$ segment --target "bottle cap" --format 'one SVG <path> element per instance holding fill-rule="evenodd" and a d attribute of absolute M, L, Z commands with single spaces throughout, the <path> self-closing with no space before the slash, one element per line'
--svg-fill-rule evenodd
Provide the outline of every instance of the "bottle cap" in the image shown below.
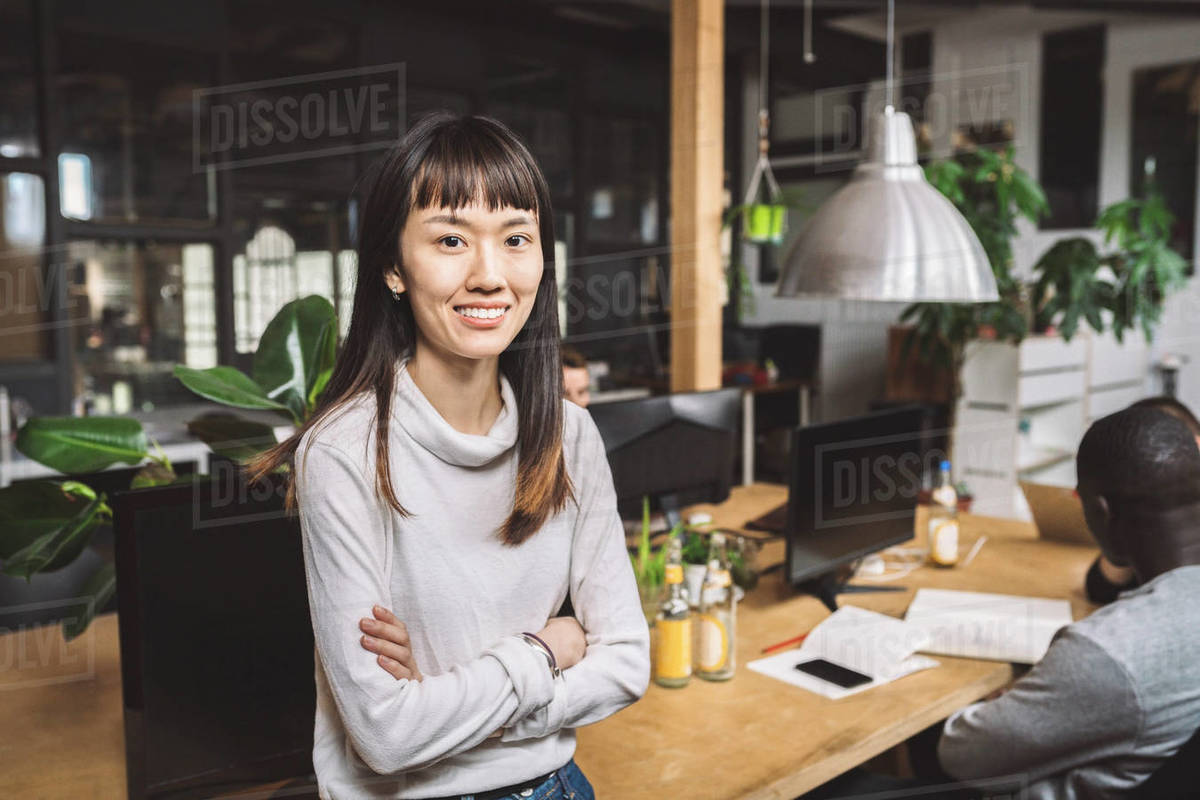
<path fill-rule="evenodd" d="M 950 471 L 951 465 L 949 460 L 942 460 L 940 464 L 940 469 L 943 471 Z"/>

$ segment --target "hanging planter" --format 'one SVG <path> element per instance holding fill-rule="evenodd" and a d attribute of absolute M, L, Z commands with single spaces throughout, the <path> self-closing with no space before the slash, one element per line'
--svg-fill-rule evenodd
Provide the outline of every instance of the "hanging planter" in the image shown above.
<path fill-rule="evenodd" d="M 772 172 L 768 157 L 768 113 L 764 107 L 760 112 L 759 156 L 754 168 L 741 209 L 743 238 L 750 243 L 781 245 L 786 233 L 787 206 L 784 202 L 782 192 Z M 767 202 L 759 202 L 759 190 L 764 180 L 767 188 Z"/>
<path fill-rule="evenodd" d="M 781 204 L 771 204 L 756 203 L 747 206 L 743 212 L 743 238 L 751 243 L 781 245 L 786 231 L 787 207 Z"/>

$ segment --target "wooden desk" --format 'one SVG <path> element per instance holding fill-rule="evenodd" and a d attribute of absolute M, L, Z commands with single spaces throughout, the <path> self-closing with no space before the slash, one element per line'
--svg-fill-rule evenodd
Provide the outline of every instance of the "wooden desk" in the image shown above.
<path fill-rule="evenodd" d="M 1002 663 L 940 657 L 942 666 L 834 703 L 745 669 L 764 647 L 809 629 L 828 613 L 817 600 L 788 590 L 778 570 L 765 577 L 738 610 L 738 674 L 729 682 L 717 684 L 695 679 L 683 690 L 667 690 L 652 684 L 643 700 L 612 718 L 579 730 L 577 760 L 602 798 L 791 798 L 865 761 L 1011 680 L 1012 666 Z M 117 616 L 112 613 L 99 616 L 82 637 L 65 644 L 56 625 L 0 634 L 0 701 L 5 724 L 0 730 L 0 759 L 5 797 L 112 799 L 126 796 Z M 901 582 L 912 589 L 925 586 L 1069 597 L 1077 619 L 1091 610 L 1082 593 L 1083 577 L 1095 551 L 1083 546 L 1038 541 L 1029 525 L 980 517 L 964 518 L 964 546 L 985 532 L 990 539 L 967 569 L 921 568 Z M 710 510 L 718 526 L 735 528 L 785 501 L 784 487 L 757 484 L 734 489 L 730 500 L 719 506 L 695 506 L 691 510 Z M 844 596 L 851 603 L 899 617 L 912 597 L 911 592 Z M 765 564 L 782 558 L 782 542 L 768 542 L 761 555 Z"/>
<path fill-rule="evenodd" d="M 716 684 L 694 678 L 684 689 L 664 689 L 652 683 L 643 700 L 606 721 L 578 730 L 577 761 L 601 797 L 739 798 L 789 800 L 883 752 L 1014 679 L 1009 663 L 940 657 L 941 666 L 838 701 L 828 700 L 745 669 L 745 663 L 760 657 L 762 648 L 809 630 L 829 613 L 819 601 L 786 588 L 781 569 L 765 576 L 738 609 L 738 672 L 730 682 Z M 1076 620 L 1093 610 L 1083 593 L 1084 576 L 1096 549 L 1038 540 L 1031 524 L 965 515 L 962 521 L 964 549 L 985 533 L 989 539 L 969 566 L 949 570 L 923 566 L 898 583 L 909 588 L 906 592 L 842 595 L 843 602 L 901 617 L 919 586 L 1070 598 Z M 719 506 L 695 506 L 689 510 L 708 510 L 721 527 L 736 528 L 785 501 L 785 487 L 756 484 L 734 488 L 730 500 Z M 760 556 L 760 567 L 783 559 L 782 541 L 768 542 Z"/>

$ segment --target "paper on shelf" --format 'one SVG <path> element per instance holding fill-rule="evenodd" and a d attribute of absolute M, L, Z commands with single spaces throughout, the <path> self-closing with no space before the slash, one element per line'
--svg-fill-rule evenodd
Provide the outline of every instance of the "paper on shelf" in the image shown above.
<path fill-rule="evenodd" d="M 905 621 L 929 634 L 929 642 L 918 649 L 927 653 L 1033 664 L 1042 659 L 1056 631 L 1074 621 L 1068 600 L 922 588 L 918 590 L 908 609 Z"/>
<path fill-rule="evenodd" d="M 928 633 L 908 625 L 905 621 L 853 606 L 842 606 L 811 631 L 800 648 L 787 651 L 750 662 L 747 666 L 752 670 L 832 699 L 839 699 L 887 683 L 914 672 L 938 666 L 937 660 L 912 654 L 928 642 Z M 796 665 L 818 658 L 843 666 L 872 677 L 872 682 L 846 689 L 795 669 Z"/>

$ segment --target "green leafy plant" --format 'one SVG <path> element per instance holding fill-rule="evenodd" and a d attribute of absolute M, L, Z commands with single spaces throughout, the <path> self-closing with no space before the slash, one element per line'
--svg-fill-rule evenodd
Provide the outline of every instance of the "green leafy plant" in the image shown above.
<path fill-rule="evenodd" d="M 960 392 L 959 378 L 966 344 L 985 332 L 1002 341 L 1019 342 L 1028 332 L 1028 324 L 1022 308 L 1020 283 L 1012 276 L 1012 242 L 1020 219 L 1036 222 L 1050 210 L 1045 195 L 1037 182 L 1014 161 L 1014 147 L 1010 144 L 1000 152 L 983 148 L 930 164 L 925 170 L 928 181 L 951 201 L 972 227 L 987 254 L 997 285 L 1000 301 L 984 304 L 918 303 L 908 306 L 901 314 L 901 321 L 913 323 L 913 328 L 905 339 L 901 354 L 905 361 L 915 347 L 921 362 L 951 370 L 954 401 Z"/>
<path fill-rule="evenodd" d="M 1 573 L 31 581 L 34 574 L 57 571 L 76 561 L 101 526 L 111 524 L 112 512 L 105 496 L 79 480 L 44 479 L 17 483 L 0 490 L 0 553 Z M 169 460 L 154 441 L 147 436 L 137 419 L 98 416 L 94 417 L 39 417 L 28 420 L 17 433 L 16 447 L 23 455 L 65 474 L 92 473 L 120 463 L 142 466 L 131 482 L 132 488 L 168 484 L 178 480 Z M 71 640 L 87 629 L 97 610 L 102 609 L 116 591 L 114 564 L 105 562 L 85 582 L 81 593 L 87 598 L 76 615 L 63 623 L 64 639 Z"/>
<path fill-rule="evenodd" d="M 1140 327 L 1147 340 L 1151 340 L 1161 318 L 1164 301 L 1170 292 L 1183 286 L 1186 280 L 1187 261 L 1169 246 L 1174 218 L 1152 181 L 1148 181 L 1144 196 L 1113 203 L 1100 213 L 1096 224 L 1104 233 L 1104 243 L 1116 249 L 1102 256 L 1090 238 L 1074 237 L 1059 241 L 1043 255 L 1034 268 L 1039 277 L 1034 286 L 1033 296 L 1038 326 L 1056 325 L 1064 339 L 1072 338 L 1083 320 L 1098 333 L 1104 331 L 1107 317 L 1117 341 L 1123 341 L 1126 331 Z"/>
<path fill-rule="evenodd" d="M 655 550 L 650 543 L 650 521 L 649 498 L 644 496 L 643 501 L 642 528 L 636 554 L 631 555 L 635 576 L 640 588 L 648 592 L 655 592 L 663 585 L 665 578 L 665 566 L 667 551 L 665 544 Z M 671 531 L 670 535 L 675 537 L 679 532 L 681 525 Z"/>
<path fill-rule="evenodd" d="M 685 564 L 698 565 L 706 565 L 709 551 L 708 534 L 685 524 L 681 530 L 684 537 L 682 548 L 682 559 Z M 748 566 L 744 553 L 735 546 L 728 550 L 731 567 L 731 576 L 735 583 L 747 591 L 752 590 L 757 584 L 759 574 Z"/>
<path fill-rule="evenodd" d="M 332 374 L 336 356 L 338 321 L 332 304 L 324 297 L 312 295 L 289 302 L 278 312 L 265 329 L 255 353 L 251 376 L 229 365 L 200 370 L 181 365 L 175 366 L 174 373 L 185 386 L 201 397 L 236 408 L 267 410 L 277 413 L 295 425 L 301 425 L 311 414 Z M 189 422 L 189 431 L 207 443 L 214 451 L 240 462 L 272 446 L 276 440 L 270 426 L 228 413 L 212 413 Z"/>
<path fill-rule="evenodd" d="M 729 297 L 738 297 L 738 317 L 743 318 L 753 315 L 756 311 L 755 288 L 746 270 L 741 257 L 743 246 L 751 246 L 755 244 L 736 238 L 731 243 L 730 263 L 726 273 Z M 784 188 L 776 204 L 790 210 L 811 211 L 812 205 L 805 201 L 803 191 L 795 188 Z M 745 226 L 744 214 L 758 204 L 739 203 L 732 206 L 725 211 L 722 218 L 722 230 L 731 229 L 736 221 Z M 756 245 L 763 248 L 779 246 L 777 244 L 764 243 Z"/>
<path fill-rule="evenodd" d="M 320 296 L 309 296 L 289 303 L 268 323 L 254 357 L 252 376 L 225 365 L 199 371 L 179 364 L 174 373 L 187 387 L 200 396 L 232 407 L 275 411 L 296 425 L 309 417 L 333 371 L 338 327 L 332 304 Z M 83 481 L 48 479 L 18 483 L 0 490 L 0 572 L 30 580 L 34 574 L 60 569 L 77 560 L 101 525 L 111 525 L 112 512 L 103 493 L 97 493 Z M 26 422 L 17 433 L 16 448 L 26 456 L 68 476 L 100 471 L 116 464 L 143 465 L 131 481 L 132 489 L 194 480 L 194 476 L 177 477 L 169 459 L 134 418 L 93 416 L 89 417 L 36 417 Z M 276 443 L 272 426 L 216 411 L 188 422 L 188 429 L 218 452 L 240 462 Z M 85 581 L 83 593 L 92 599 L 77 616 L 63 624 L 63 634 L 69 640 L 83 632 L 116 591 L 115 568 L 107 562 Z"/>

